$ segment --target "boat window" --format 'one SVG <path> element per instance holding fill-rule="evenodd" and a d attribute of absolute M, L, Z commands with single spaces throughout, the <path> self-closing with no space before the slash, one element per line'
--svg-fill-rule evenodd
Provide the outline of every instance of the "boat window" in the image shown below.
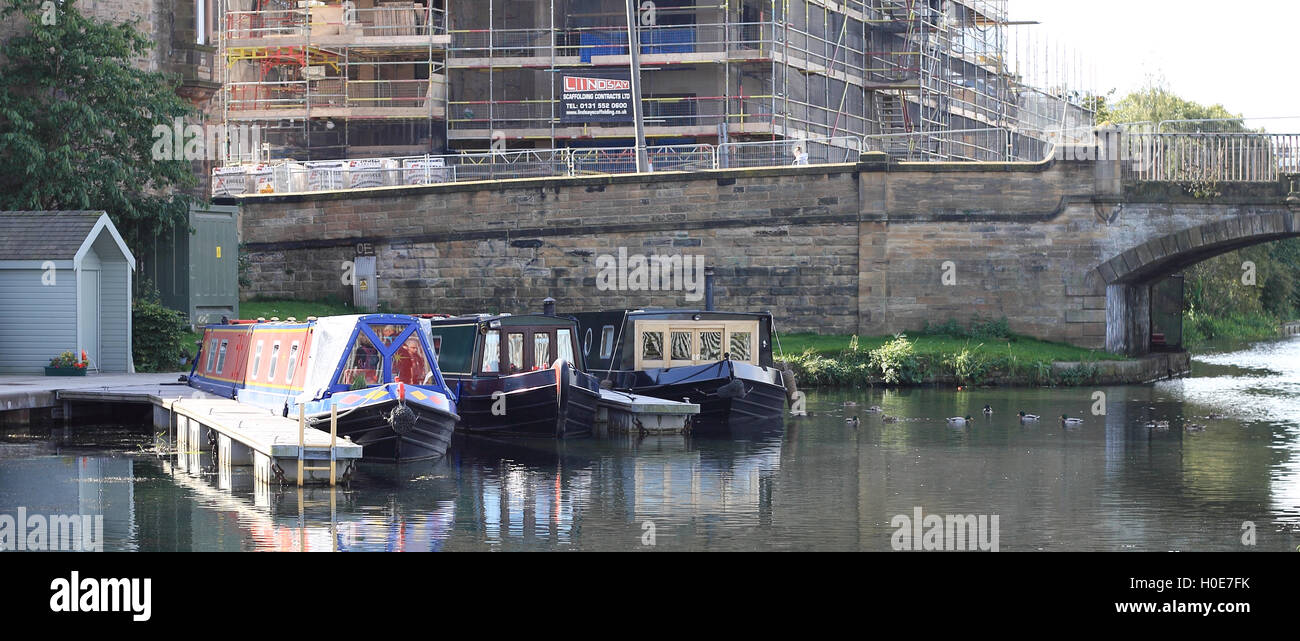
<path fill-rule="evenodd" d="M 642 332 L 642 358 L 645 360 L 663 360 L 663 332 Z"/>
<path fill-rule="evenodd" d="M 688 361 L 692 360 L 692 333 L 688 331 L 673 331 L 671 334 L 671 360 L 683 360 Z"/>
<path fill-rule="evenodd" d="M 425 353 L 417 335 L 412 334 L 393 355 L 392 360 L 393 381 L 416 385 L 426 384 L 431 378 L 432 372 Z"/>
<path fill-rule="evenodd" d="M 218 341 L 214 338 L 210 343 L 204 370 L 210 372 L 214 369 L 213 368 Z"/>
<path fill-rule="evenodd" d="M 602 327 L 600 359 L 606 359 L 611 358 L 614 346 L 614 326 L 606 326 Z"/>
<path fill-rule="evenodd" d="M 730 336 L 730 342 L 729 347 L 731 360 L 747 361 L 751 360 L 751 342 L 752 334 L 749 332 L 732 332 Z"/>
<path fill-rule="evenodd" d="M 721 329 L 716 331 L 706 331 L 700 332 L 699 339 L 699 360 L 704 361 L 717 361 L 721 360 L 722 352 L 721 353 L 722 333 Z"/>
<path fill-rule="evenodd" d="M 510 333 L 507 340 L 509 372 L 512 373 L 523 371 L 524 367 L 524 337 L 522 333 Z"/>
<path fill-rule="evenodd" d="M 592 332 L 591 328 L 587 328 L 584 335 L 583 351 L 584 355 L 589 357 L 590 355 Z M 563 331 L 568 331 L 566 330 L 560 330 Z"/>
<path fill-rule="evenodd" d="M 263 353 L 264 341 L 258 341 L 255 347 L 255 357 L 250 378 L 256 379 L 259 371 Z"/>
<path fill-rule="evenodd" d="M 224 370 L 224 366 L 226 357 L 228 341 L 223 339 L 220 343 L 220 348 L 217 360 L 217 372 L 220 373 Z"/>
<path fill-rule="evenodd" d="M 356 341 L 337 382 L 338 384 L 347 385 L 352 389 L 361 389 L 368 386 L 379 384 L 382 377 L 382 358 L 380 352 L 369 338 L 364 333 L 358 333 Z"/>
<path fill-rule="evenodd" d="M 280 348 L 280 342 L 275 342 L 272 347 L 268 371 L 267 380 L 271 382 L 274 378 L 278 363 L 278 359 Z"/>
<path fill-rule="evenodd" d="M 298 361 L 299 343 L 295 341 L 291 346 L 289 356 L 288 365 L 286 369 L 286 382 L 292 382 Z"/>
<path fill-rule="evenodd" d="M 499 330 L 490 330 L 485 337 L 481 371 L 486 372 L 500 372 L 500 334 Z"/>
<path fill-rule="evenodd" d="M 395 324 L 371 324 L 370 328 L 380 340 L 385 347 L 391 346 L 397 338 L 405 329 L 405 325 Z"/>
<path fill-rule="evenodd" d="M 573 341 L 570 329 L 557 329 L 557 359 L 566 361 L 572 365 L 575 361 L 573 350 Z M 590 337 L 590 330 L 586 336 Z"/>
<path fill-rule="evenodd" d="M 534 369 L 545 369 L 549 367 L 550 363 L 550 334 L 538 332 L 533 335 L 534 339 Z"/>

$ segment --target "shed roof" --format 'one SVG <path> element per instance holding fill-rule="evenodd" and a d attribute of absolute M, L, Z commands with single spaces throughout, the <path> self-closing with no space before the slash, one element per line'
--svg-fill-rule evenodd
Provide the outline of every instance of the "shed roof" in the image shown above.
<path fill-rule="evenodd" d="M 79 262 L 84 251 L 99 233 L 101 227 L 108 231 L 133 268 L 135 260 L 104 211 L 61 210 L 57 211 L 0 211 L 0 261 L 39 260 L 74 260 Z"/>

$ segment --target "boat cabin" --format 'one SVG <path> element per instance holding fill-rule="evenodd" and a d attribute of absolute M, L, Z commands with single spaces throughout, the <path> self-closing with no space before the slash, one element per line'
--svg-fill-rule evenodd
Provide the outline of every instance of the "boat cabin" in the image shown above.
<path fill-rule="evenodd" d="M 439 389 L 444 385 L 432 353 L 420 336 L 421 322 L 413 317 L 394 315 L 328 317 L 301 322 L 263 322 L 243 321 L 206 327 L 201 348 L 190 377 L 192 387 L 259 405 L 278 408 L 327 397 L 336 392 L 363 389 L 396 382 Z"/>
<path fill-rule="evenodd" d="M 576 327 L 572 319 L 543 315 L 508 315 L 475 315 L 427 320 L 430 342 L 436 353 L 441 371 L 449 377 L 498 376 L 548 369 L 562 359 L 583 371 L 583 362 L 578 351 Z"/>
<path fill-rule="evenodd" d="M 771 334 L 772 318 L 769 313 L 737 313 L 691 310 L 652 310 L 605 311 L 575 314 L 582 334 L 581 352 L 593 372 L 663 369 L 712 363 L 724 360 L 747 363 L 760 367 L 772 367 Z"/>

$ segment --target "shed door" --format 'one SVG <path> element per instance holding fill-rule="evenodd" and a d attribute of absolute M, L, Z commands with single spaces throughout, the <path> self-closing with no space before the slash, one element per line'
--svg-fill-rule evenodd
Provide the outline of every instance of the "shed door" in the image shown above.
<path fill-rule="evenodd" d="M 99 316 L 100 304 L 99 292 L 100 288 L 100 270 L 83 270 L 81 276 L 81 299 L 78 306 L 80 321 L 82 347 L 85 351 L 90 362 L 89 368 L 98 370 L 100 364 L 99 353 L 100 320 Z"/>

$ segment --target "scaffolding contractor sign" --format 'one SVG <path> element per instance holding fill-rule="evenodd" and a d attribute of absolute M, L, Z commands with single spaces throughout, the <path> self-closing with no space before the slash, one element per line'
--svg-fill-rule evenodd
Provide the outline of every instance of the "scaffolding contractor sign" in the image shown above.
<path fill-rule="evenodd" d="M 631 80 L 626 76 L 584 75 L 562 75 L 562 121 L 568 123 L 588 123 L 633 122 Z"/>

